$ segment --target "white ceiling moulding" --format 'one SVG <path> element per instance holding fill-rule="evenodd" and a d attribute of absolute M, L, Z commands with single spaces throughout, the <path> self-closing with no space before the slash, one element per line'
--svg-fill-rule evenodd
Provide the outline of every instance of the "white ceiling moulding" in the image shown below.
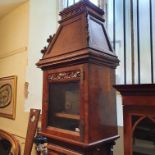
<path fill-rule="evenodd" d="M 24 2 L 29 1 L 27 0 L 0 0 L 0 19 L 2 17 L 10 11 L 19 5 L 20 5 Z"/>

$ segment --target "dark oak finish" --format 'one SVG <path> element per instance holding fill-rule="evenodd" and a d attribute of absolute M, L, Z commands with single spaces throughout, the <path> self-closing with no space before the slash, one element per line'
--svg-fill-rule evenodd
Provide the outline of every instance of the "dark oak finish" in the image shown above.
<path fill-rule="evenodd" d="M 49 45 L 42 50 L 43 58 L 38 61 L 37 66 L 43 70 L 43 97 L 42 120 L 42 129 L 41 134 L 49 139 L 49 144 L 48 146 L 50 154 L 55 155 L 63 154 L 70 155 L 78 155 L 82 154 L 93 155 L 111 155 L 112 153 L 111 149 L 114 145 L 114 141 L 119 137 L 117 131 L 116 109 L 115 100 L 115 92 L 112 86 L 115 82 L 115 69 L 119 62 L 118 58 L 115 56 L 103 24 L 104 20 L 102 18 L 104 12 L 93 4 L 87 0 L 83 0 L 64 10 L 60 13 L 61 17 L 60 25 L 56 34 L 48 39 Z M 68 114 L 57 109 L 57 113 L 52 113 L 56 107 L 54 106 L 54 102 L 51 98 L 52 94 L 61 84 L 64 86 L 70 83 L 76 83 L 79 90 L 79 112 Z M 71 122 L 77 125 L 75 131 L 56 121 L 62 119 L 69 121 L 65 123 Z M 60 95 L 60 99 L 57 95 L 52 97 L 60 101 L 56 105 L 61 109 L 61 105 L 63 101 L 63 96 Z M 63 94 L 64 88 L 61 89 L 59 94 Z M 53 92 L 49 91 L 53 89 Z M 58 84 L 58 86 L 54 85 Z"/>
<path fill-rule="evenodd" d="M 139 85 L 118 85 L 114 86 L 121 94 L 122 95 L 123 105 L 124 125 L 124 154 L 127 155 L 133 155 L 133 135 L 135 131 L 136 126 L 145 118 L 150 118 L 154 123 L 155 113 L 155 84 L 143 84 Z M 137 118 L 138 119 L 134 121 L 132 120 L 135 115 Z M 146 126 L 144 126 L 142 127 L 147 129 L 147 123 Z M 141 134 L 141 132 L 140 129 L 138 135 Z M 145 124 L 145 120 L 143 123 Z M 144 133 L 142 133 L 142 134 L 146 134 Z M 154 126 L 155 128 L 155 123 Z"/>

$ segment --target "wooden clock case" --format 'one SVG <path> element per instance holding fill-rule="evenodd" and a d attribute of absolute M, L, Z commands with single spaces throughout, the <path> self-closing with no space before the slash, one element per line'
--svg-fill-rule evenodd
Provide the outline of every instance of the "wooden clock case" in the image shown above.
<path fill-rule="evenodd" d="M 124 125 L 124 155 L 154 155 L 155 153 L 155 101 L 155 84 L 136 84 L 132 85 L 118 85 L 114 86 L 121 94 L 122 95 L 123 105 Z"/>
<path fill-rule="evenodd" d="M 102 17 L 105 12 L 87 0 L 83 0 L 60 12 L 61 20 L 59 21 L 60 25 L 55 35 L 48 39 L 49 45 L 42 50 L 43 56 L 36 65 L 43 70 L 43 93 L 42 116 L 42 124 L 41 135 L 48 137 L 48 144 L 49 154 L 54 155 L 83 155 L 81 154 L 90 155 L 111 155 L 112 153 L 111 149 L 114 145 L 114 141 L 119 137 L 117 131 L 117 123 L 115 99 L 115 90 L 111 87 L 115 82 L 115 68 L 119 62 L 113 51 L 104 26 L 104 21 Z M 64 102 L 72 100 L 72 104 Z"/>

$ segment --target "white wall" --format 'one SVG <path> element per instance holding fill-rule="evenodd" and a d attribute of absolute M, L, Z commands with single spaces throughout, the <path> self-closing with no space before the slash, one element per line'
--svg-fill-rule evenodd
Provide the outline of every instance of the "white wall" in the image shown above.
<path fill-rule="evenodd" d="M 56 5 L 58 1 L 56 0 L 30 0 L 29 24 L 29 41 L 28 52 L 29 50 L 28 56 L 28 60 L 27 75 L 26 79 L 29 84 L 29 89 L 28 87 L 29 94 L 27 100 L 26 98 L 25 107 L 26 112 L 27 110 L 28 112 L 30 108 L 37 108 L 41 109 L 42 97 L 42 71 L 36 67 L 35 63 L 37 63 L 42 56 L 40 52 L 47 43 L 46 41 L 49 36 L 50 35 L 56 32 L 58 15 L 58 10 L 57 5 Z"/>

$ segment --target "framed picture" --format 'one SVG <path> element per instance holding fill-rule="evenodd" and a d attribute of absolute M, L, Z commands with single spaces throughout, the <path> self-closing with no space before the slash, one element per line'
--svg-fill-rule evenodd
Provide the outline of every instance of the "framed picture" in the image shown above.
<path fill-rule="evenodd" d="M 15 119 L 16 105 L 16 101 L 17 85 L 17 76 L 10 76 L 6 77 L 0 78 L 0 117 L 6 117 L 11 119 Z"/>

